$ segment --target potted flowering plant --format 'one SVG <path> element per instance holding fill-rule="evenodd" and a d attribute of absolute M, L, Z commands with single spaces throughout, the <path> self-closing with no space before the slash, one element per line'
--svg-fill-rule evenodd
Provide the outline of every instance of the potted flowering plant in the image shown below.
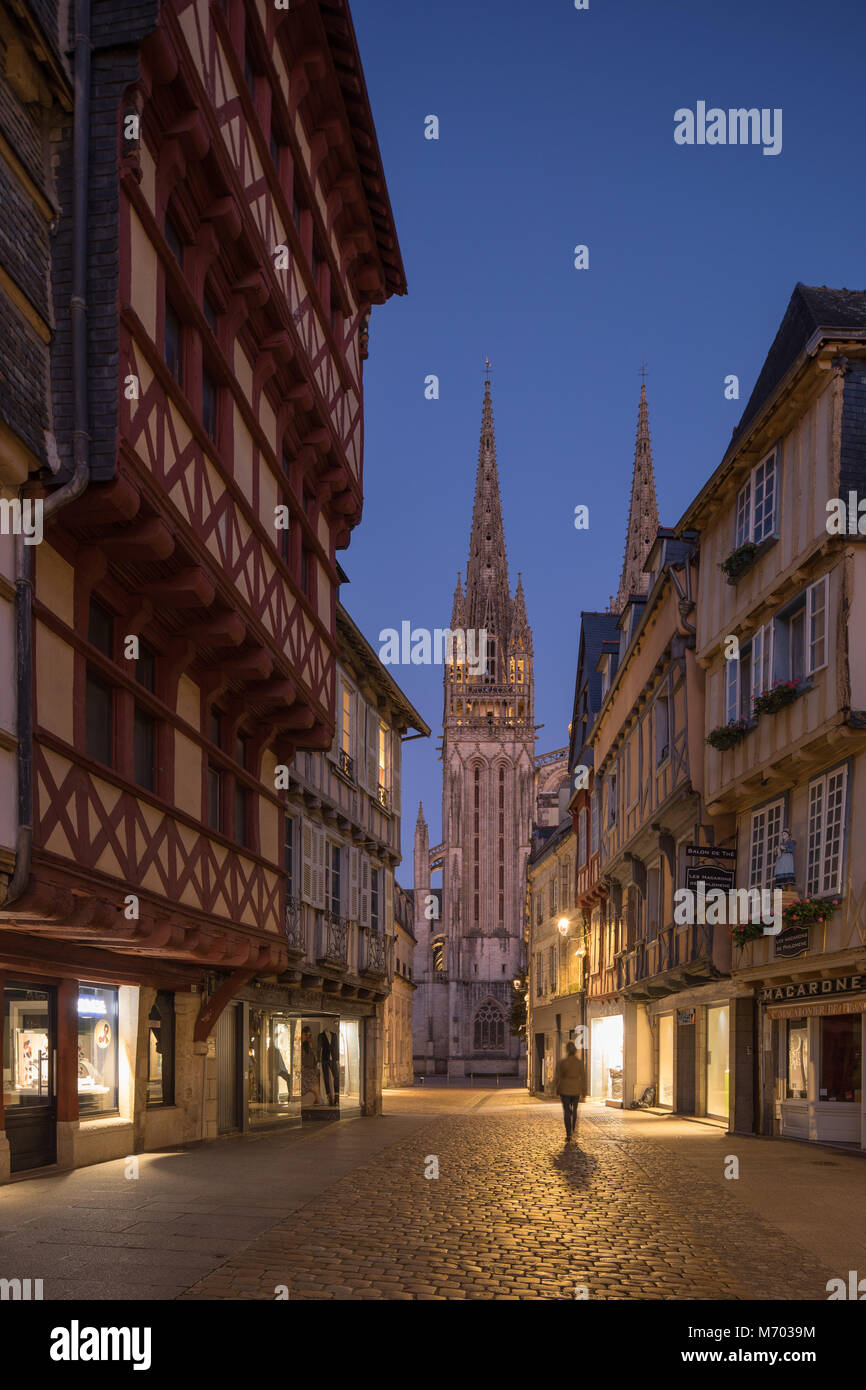
<path fill-rule="evenodd" d="M 796 699 L 803 689 L 798 682 L 788 680 L 774 682 L 771 688 L 763 691 L 755 697 L 754 706 L 755 714 L 770 714 L 778 711 Z"/>
<path fill-rule="evenodd" d="M 747 541 L 736 548 L 719 566 L 726 575 L 729 583 L 735 583 L 751 567 L 759 548 L 755 542 Z"/>
<path fill-rule="evenodd" d="M 713 729 L 707 737 L 706 742 L 715 749 L 722 751 L 729 749 L 741 741 L 752 727 L 751 722 L 743 718 L 730 721 L 726 724 Z"/>
<path fill-rule="evenodd" d="M 783 910 L 783 922 L 785 927 L 806 926 L 815 922 L 822 923 L 833 915 L 840 903 L 839 897 L 830 897 L 826 898 L 816 897 L 806 897 L 786 905 Z"/>

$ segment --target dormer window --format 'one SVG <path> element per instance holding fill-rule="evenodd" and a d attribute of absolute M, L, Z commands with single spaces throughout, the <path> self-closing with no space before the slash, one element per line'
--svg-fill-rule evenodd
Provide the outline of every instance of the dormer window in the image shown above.
<path fill-rule="evenodd" d="M 776 471 L 776 456 L 775 451 L 753 469 L 737 496 L 735 520 L 735 548 L 750 542 L 758 545 L 774 533 L 776 521 L 777 480 Z"/>

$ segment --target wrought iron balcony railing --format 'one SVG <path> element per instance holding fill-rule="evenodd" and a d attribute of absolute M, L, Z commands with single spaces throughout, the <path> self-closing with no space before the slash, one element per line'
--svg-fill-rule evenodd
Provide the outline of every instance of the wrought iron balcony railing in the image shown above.
<path fill-rule="evenodd" d="M 285 934 L 289 950 L 301 954 L 305 952 L 305 931 L 302 907 L 299 898 L 287 893 L 286 897 L 284 927 Z"/>
<path fill-rule="evenodd" d="M 380 805 L 386 810 L 391 811 L 391 793 L 389 788 L 381 784 L 378 784 L 377 791 L 377 799 Z"/>
<path fill-rule="evenodd" d="M 363 969 L 367 973 L 382 975 L 386 974 L 386 959 L 384 937 L 379 933 L 368 930 L 365 934 L 365 945 Z"/>
<path fill-rule="evenodd" d="M 338 765 L 341 772 L 350 780 L 355 781 L 354 759 L 340 748 L 339 752 Z"/>
<path fill-rule="evenodd" d="M 332 964 L 346 966 L 348 962 L 348 924 L 346 918 L 326 909 L 322 915 L 320 960 Z"/>

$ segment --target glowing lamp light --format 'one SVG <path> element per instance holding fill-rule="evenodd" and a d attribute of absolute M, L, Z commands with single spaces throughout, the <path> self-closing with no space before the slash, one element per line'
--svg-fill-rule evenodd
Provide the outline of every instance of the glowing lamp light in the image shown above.
<path fill-rule="evenodd" d="M 107 1008 L 104 1000 L 102 999 L 90 996 L 79 996 L 77 1004 L 77 1011 L 80 1016 L 101 1017 L 107 1015 Z"/>
<path fill-rule="evenodd" d="M 568 919 L 565 916 L 559 919 L 557 926 L 561 935 L 565 936 L 568 932 L 570 924 Z"/>

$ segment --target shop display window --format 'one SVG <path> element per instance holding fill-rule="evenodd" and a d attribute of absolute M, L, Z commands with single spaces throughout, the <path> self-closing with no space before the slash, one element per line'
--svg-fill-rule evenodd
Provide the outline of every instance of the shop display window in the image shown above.
<path fill-rule="evenodd" d="M 301 1099 L 301 1065 L 300 1020 L 278 1011 L 265 1008 L 250 1008 L 249 1020 L 248 1059 L 248 1100 L 250 1125 L 271 1124 L 279 1120 L 300 1119 Z"/>
<path fill-rule="evenodd" d="M 862 1015 L 855 1014 L 824 1017 L 820 1018 L 820 1082 L 819 1097 L 820 1101 L 859 1103 L 862 1097 Z"/>
<path fill-rule="evenodd" d="M 808 1099 L 808 1028 L 806 1019 L 787 1020 L 787 1064 L 786 1099 Z"/>
<path fill-rule="evenodd" d="M 360 1105 L 360 1033 L 358 1020 L 342 1019 L 332 1016 L 320 1016 L 301 1020 L 302 1083 L 304 1111 L 351 1107 Z"/>
<path fill-rule="evenodd" d="M 51 1104 L 53 1097 L 51 1042 L 51 1003 L 48 991 L 8 985 L 3 993 L 3 1094 L 5 1106 L 10 1109 Z"/>
<path fill-rule="evenodd" d="M 79 1110 L 82 1115 L 117 1111 L 118 1106 L 118 1038 L 117 1034 L 118 990 L 107 986 L 95 985 L 80 985 L 78 1001 L 78 1087 Z"/>

